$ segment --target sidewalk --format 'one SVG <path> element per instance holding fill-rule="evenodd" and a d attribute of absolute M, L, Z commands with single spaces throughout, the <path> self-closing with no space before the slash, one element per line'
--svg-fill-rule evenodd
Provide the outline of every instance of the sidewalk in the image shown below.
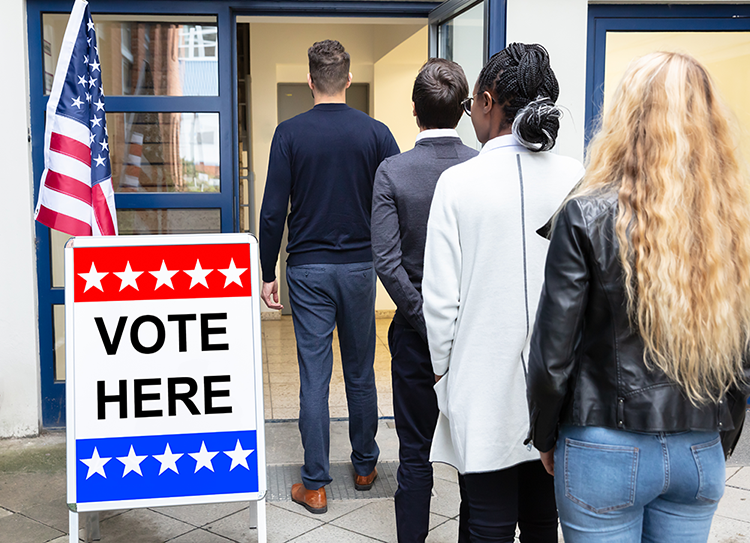
<path fill-rule="evenodd" d="M 65 438 L 63 433 L 50 433 L 37 438 L 0 441 L 0 543 L 67 543 L 68 516 L 65 495 Z M 111 511 L 101 513 L 101 543 L 249 543 L 257 541 L 256 531 L 248 529 L 249 515 L 247 503 Z M 339 543 L 396 542 L 393 498 L 368 497 L 373 491 L 358 493 L 358 499 L 329 499 L 329 511 L 323 515 L 311 515 L 292 501 L 269 501 L 267 508 L 269 542 L 334 542 Z M 727 487 L 714 521 L 710 541 L 714 543 L 750 543 L 750 438 L 747 433 L 727 469 Z M 454 543 L 457 539 L 458 492 L 455 471 L 447 466 L 437 465 L 429 543 Z M 301 451 L 296 422 L 267 423 L 269 467 L 301 463 Z M 346 421 L 334 421 L 332 425 L 331 462 L 335 465 L 348 463 Z M 397 440 L 391 421 L 382 420 L 377 439 L 382 449 L 381 463 L 394 462 L 397 457 Z"/>
<path fill-rule="evenodd" d="M 395 520 L 392 494 L 396 487 L 395 474 L 398 457 L 398 441 L 391 417 L 390 358 L 387 348 L 387 319 L 378 320 L 375 368 L 381 419 L 377 438 L 381 451 L 378 480 L 371 491 L 354 492 L 349 456 L 347 412 L 337 344 L 331 390 L 331 416 L 340 418 L 331 422 L 331 473 L 335 480 L 328 488 L 328 513 L 314 516 L 289 499 L 289 486 L 300 481 L 299 470 L 304 455 L 296 423 L 299 381 L 291 319 L 286 317 L 279 321 L 264 321 L 262 326 L 265 399 L 266 425 L 266 441 L 269 487 L 267 510 L 268 541 L 272 543 L 295 542 L 335 543 L 396 542 Z M 0 543 L 68 543 L 68 511 L 66 503 L 65 436 L 62 431 L 30 439 L 0 440 Z M 250 515 L 247 503 L 224 504 L 108 511 L 100 514 L 101 543 L 249 543 L 258 541 L 256 532 L 249 529 Z M 710 542 L 715 543 L 750 543 L 750 417 L 748 413 L 744 435 L 727 468 L 727 488 L 714 521 Z M 457 539 L 458 489 L 455 469 L 436 464 L 429 543 L 455 543 Z"/>

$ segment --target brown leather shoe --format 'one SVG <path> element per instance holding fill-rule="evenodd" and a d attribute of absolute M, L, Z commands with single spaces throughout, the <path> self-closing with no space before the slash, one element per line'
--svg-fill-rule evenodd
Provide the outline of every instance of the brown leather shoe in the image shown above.
<path fill-rule="evenodd" d="M 359 491 L 366 491 L 371 489 L 376 478 L 378 474 L 375 467 L 372 472 L 368 476 L 355 475 L 354 481 L 355 485 L 355 489 Z"/>
<path fill-rule="evenodd" d="M 326 492 L 324 486 L 316 490 L 310 490 L 304 487 L 303 483 L 297 483 L 292 486 L 291 493 L 292 500 L 306 508 L 310 512 L 314 514 L 322 514 L 327 512 L 327 501 Z"/>

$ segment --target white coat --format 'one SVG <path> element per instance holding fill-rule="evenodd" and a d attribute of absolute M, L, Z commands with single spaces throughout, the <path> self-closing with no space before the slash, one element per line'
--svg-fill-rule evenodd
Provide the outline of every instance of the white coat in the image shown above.
<path fill-rule="evenodd" d="M 539 458 L 538 453 L 523 445 L 529 426 L 526 397 L 525 370 L 529 342 L 542 285 L 544 264 L 549 242 L 536 233 L 551 217 L 585 172 L 579 161 L 549 152 L 533 153 L 519 144 L 514 136 L 508 135 L 489 140 L 478 156 L 447 170 L 438 181 L 428 221 L 423 284 L 424 310 L 428 338 L 434 373 L 445 376 L 435 385 L 440 413 L 431 451 L 431 460 L 451 464 L 461 473 L 494 471 Z"/>

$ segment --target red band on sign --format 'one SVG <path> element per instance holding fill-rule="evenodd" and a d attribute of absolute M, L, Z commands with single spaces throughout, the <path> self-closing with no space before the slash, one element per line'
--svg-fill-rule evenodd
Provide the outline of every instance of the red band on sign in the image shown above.
<path fill-rule="evenodd" d="M 252 279 L 250 273 L 250 253 L 248 244 L 209 244 L 205 245 L 182 245 L 80 248 L 76 249 L 74 266 L 75 280 L 74 296 L 76 302 L 216 298 L 252 296 Z"/>

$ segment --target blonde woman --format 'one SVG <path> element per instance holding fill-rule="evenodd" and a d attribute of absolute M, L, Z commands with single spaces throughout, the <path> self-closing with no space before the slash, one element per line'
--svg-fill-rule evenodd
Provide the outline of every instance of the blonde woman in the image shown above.
<path fill-rule="evenodd" d="M 589 164 L 582 184 L 561 210 L 554 226 L 531 347 L 528 378 L 531 436 L 549 473 L 554 473 L 557 504 L 566 542 L 705 542 L 725 481 L 725 458 L 737 440 L 747 398 L 750 373 L 746 356 L 750 334 L 750 183 L 743 169 L 732 119 L 707 72 L 693 57 L 674 53 L 653 53 L 634 61 L 624 76 L 589 151 Z"/>

